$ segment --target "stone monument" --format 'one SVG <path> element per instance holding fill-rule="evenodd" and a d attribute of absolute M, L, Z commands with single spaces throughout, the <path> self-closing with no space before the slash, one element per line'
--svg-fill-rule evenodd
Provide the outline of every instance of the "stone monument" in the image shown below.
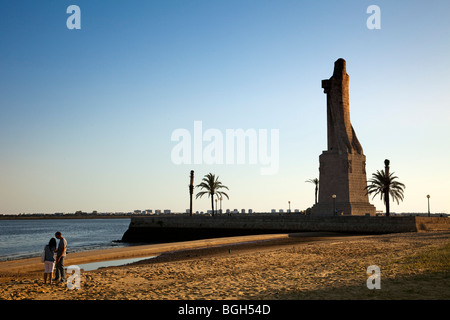
<path fill-rule="evenodd" d="M 322 87 L 327 97 L 327 130 L 328 150 L 324 151 L 319 158 L 320 163 L 319 188 L 319 202 L 312 207 L 312 215 L 376 215 L 376 208 L 369 203 L 368 196 L 365 189 L 367 185 L 366 174 L 366 158 L 350 121 L 349 98 L 349 77 L 346 71 L 346 60 L 339 59 L 335 62 L 333 75 L 330 79 L 322 81 Z"/>

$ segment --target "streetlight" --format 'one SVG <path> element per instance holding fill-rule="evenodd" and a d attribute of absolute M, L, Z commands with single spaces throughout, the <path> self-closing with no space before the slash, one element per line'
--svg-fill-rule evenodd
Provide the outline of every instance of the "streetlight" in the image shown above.
<path fill-rule="evenodd" d="M 428 217 L 430 217 L 430 195 L 427 195 L 428 203 Z"/>
<path fill-rule="evenodd" d="M 336 195 L 334 194 L 332 195 L 333 201 L 333 215 L 336 215 L 336 203 L 335 205 L 336 199 Z"/>
<path fill-rule="evenodd" d="M 290 201 L 288 201 L 289 209 L 288 211 L 290 214 L 291 210 L 290 205 Z"/>

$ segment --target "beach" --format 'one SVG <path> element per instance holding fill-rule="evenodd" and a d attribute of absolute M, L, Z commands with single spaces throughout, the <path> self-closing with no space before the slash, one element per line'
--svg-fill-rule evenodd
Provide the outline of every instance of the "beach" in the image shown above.
<path fill-rule="evenodd" d="M 0 299 L 11 300 L 29 299 L 34 300 L 196 300 L 211 299 L 215 300 L 232 299 L 242 300 L 341 299 L 450 299 L 450 264 L 448 255 L 441 255 L 442 250 L 450 245 L 450 232 L 422 232 L 376 235 L 352 235 L 328 233 L 308 233 L 267 235 L 225 238 L 109 249 L 69 254 L 65 263 L 66 266 L 105 260 L 157 256 L 128 265 L 104 268 L 90 271 L 81 271 L 80 289 L 70 289 L 64 284 L 43 284 L 42 270 L 43 266 L 37 258 L 0 262 Z M 379 267 L 381 288 L 372 290 L 367 287 L 367 268 L 374 265 Z M 438 256 L 429 263 L 422 263 L 427 259 Z"/>

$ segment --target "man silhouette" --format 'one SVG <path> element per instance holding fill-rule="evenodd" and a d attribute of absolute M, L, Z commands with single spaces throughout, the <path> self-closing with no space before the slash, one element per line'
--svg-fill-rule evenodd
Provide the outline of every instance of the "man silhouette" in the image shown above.
<path fill-rule="evenodd" d="M 55 265 L 55 277 L 54 281 L 66 282 L 65 276 L 64 263 L 64 259 L 66 256 L 67 240 L 63 237 L 59 231 L 55 233 L 55 237 L 59 240 L 59 245 L 58 245 L 56 258 Z"/>

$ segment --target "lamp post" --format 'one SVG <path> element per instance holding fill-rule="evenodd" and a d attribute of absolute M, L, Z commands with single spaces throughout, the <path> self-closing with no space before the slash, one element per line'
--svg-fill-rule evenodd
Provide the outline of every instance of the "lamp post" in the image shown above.
<path fill-rule="evenodd" d="M 430 195 L 427 195 L 428 203 L 428 217 L 430 217 Z"/>
<path fill-rule="evenodd" d="M 290 204 L 292 202 L 288 201 L 288 207 L 289 205 L 288 213 L 292 212 L 291 211 Z"/>
<path fill-rule="evenodd" d="M 217 213 L 217 203 L 218 201 L 216 197 L 215 202 L 215 206 L 216 204 L 215 209 L 215 213 Z"/>
<path fill-rule="evenodd" d="M 336 195 L 334 194 L 332 195 L 333 201 L 333 215 L 336 215 L 336 203 L 335 205 L 336 199 Z"/>

